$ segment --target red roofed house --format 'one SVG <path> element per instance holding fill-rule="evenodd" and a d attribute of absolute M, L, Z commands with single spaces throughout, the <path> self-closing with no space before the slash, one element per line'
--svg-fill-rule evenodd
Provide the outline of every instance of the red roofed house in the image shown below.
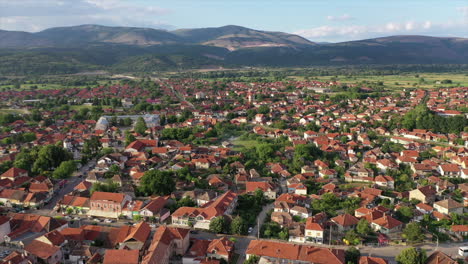
<path fill-rule="evenodd" d="M 237 204 L 237 194 L 231 191 L 227 191 L 227 192 L 220 196 L 215 200 L 211 201 L 204 205 L 200 208 L 188 207 L 182 207 L 176 210 L 172 215 L 172 224 L 177 225 L 185 226 L 189 227 L 193 224 L 194 227 L 204 229 L 209 229 L 210 221 L 219 216 L 228 215 L 232 213 L 235 208 Z"/>
<path fill-rule="evenodd" d="M 443 165 L 439 165 L 438 169 L 439 173 L 443 176 L 452 177 L 459 177 L 461 172 L 461 171 L 458 165 L 454 164 L 441 164 Z"/>
<path fill-rule="evenodd" d="M 313 217 L 309 217 L 306 222 L 305 229 L 305 237 L 307 241 L 310 241 L 316 243 L 322 244 L 324 239 L 324 229 L 322 225 L 318 223 L 315 223 Z"/>
<path fill-rule="evenodd" d="M 63 261 L 62 252 L 60 247 L 45 243 L 41 241 L 38 240 L 34 240 L 23 249 L 35 258 L 35 262 L 34 263 L 42 262 L 43 263 L 51 264 L 60 263 Z"/>
<path fill-rule="evenodd" d="M 180 255 L 184 255 L 188 248 L 190 243 L 190 236 L 189 229 L 175 228 L 164 226 L 160 226 L 156 231 L 153 237 L 151 244 L 148 249 L 146 253 L 143 257 L 141 263 L 144 264 L 170 264 L 170 259 L 174 254 Z"/>
<path fill-rule="evenodd" d="M 371 226 L 375 231 L 379 231 L 382 233 L 387 234 L 397 232 L 401 230 L 403 226 L 403 223 L 396 219 L 391 216 L 385 215 L 382 217 L 372 221 Z"/>
<path fill-rule="evenodd" d="M 357 218 L 349 214 L 345 213 L 346 214 L 339 215 L 331 219 L 332 222 L 335 223 L 338 228 L 338 229 L 340 232 L 345 231 L 352 229 L 356 226 L 359 221 Z"/>
<path fill-rule="evenodd" d="M 417 189 L 413 190 L 409 192 L 409 199 L 416 199 L 424 203 L 429 204 L 433 203 L 435 200 L 436 189 L 430 185 L 426 185 L 428 186 L 421 187 Z"/>
<path fill-rule="evenodd" d="M 131 197 L 125 194 L 121 193 L 100 192 L 96 191 L 92 195 L 90 199 L 90 209 L 87 214 L 92 216 L 96 216 L 116 218 L 121 214 L 122 214 L 122 210 L 124 206 L 127 202 L 131 201 Z"/>
<path fill-rule="evenodd" d="M 283 263 L 300 263 L 335 264 L 344 264 L 345 262 L 344 250 L 340 249 L 332 249 L 286 243 L 277 242 L 262 240 L 251 240 L 246 251 L 246 259 L 248 259 L 254 255 L 259 256 L 266 259 L 272 263 L 280 262 Z"/>
<path fill-rule="evenodd" d="M 361 256 L 359 259 L 359 264 L 388 264 L 388 261 L 382 258 L 366 256 Z"/>
<path fill-rule="evenodd" d="M 229 262 L 233 252 L 234 252 L 234 242 L 230 241 L 227 237 L 222 237 L 222 238 L 211 241 L 207 249 L 207 257 L 211 258 L 220 259 L 225 259 L 227 263 L 228 262 Z"/>
<path fill-rule="evenodd" d="M 11 168 L 2 174 L 0 175 L 0 179 L 9 179 L 14 181 L 16 179 L 22 177 L 28 177 L 28 173 L 26 170 L 18 168 L 13 167 Z"/>
<path fill-rule="evenodd" d="M 276 191 L 272 185 L 268 182 L 252 182 L 248 181 L 247 183 L 246 181 L 246 192 L 251 194 L 255 192 L 258 189 L 262 190 L 264 194 L 265 197 L 269 199 L 276 199 L 277 192 Z"/>
<path fill-rule="evenodd" d="M 136 264 L 140 263 L 139 260 L 139 250 L 114 249 L 107 249 L 104 256 L 103 264 Z"/>

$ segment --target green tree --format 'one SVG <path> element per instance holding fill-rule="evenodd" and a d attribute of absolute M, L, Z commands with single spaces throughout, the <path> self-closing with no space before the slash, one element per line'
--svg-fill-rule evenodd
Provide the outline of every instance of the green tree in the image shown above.
<path fill-rule="evenodd" d="M 85 140 L 83 146 L 83 153 L 90 155 L 95 155 L 99 152 L 102 147 L 102 145 L 98 137 L 94 136 L 93 136 L 90 138 Z"/>
<path fill-rule="evenodd" d="M 415 242 L 422 241 L 424 237 L 424 234 L 420 224 L 416 223 L 410 223 L 406 225 L 406 226 L 403 230 L 403 236 L 410 242 Z"/>
<path fill-rule="evenodd" d="M 154 194 L 159 195 L 166 195 L 171 194 L 175 187 L 175 183 L 173 178 L 173 172 L 169 171 L 149 170 L 143 176 L 141 180 L 140 186 L 140 190 L 144 193 L 148 195 Z"/>
<path fill-rule="evenodd" d="M 209 230 L 212 232 L 219 234 L 219 233 L 223 233 L 226 229 L 226 221 L 224 217 L 223 216 L 219 216 L 210 221 Z"/>
<path fill-rule="evenodd" d="M 358 264 L 359 263 L 359 259 L 361 255 L 360 251 L 357 248 L 353 247 L 349 247 L 345 252 L 345 262 L 349 264 L 350 263 L 354 264 Z"/>
<path fill-rule="evenodd" d="M 247 229 L 247 225 L 242 217 L 238 216 L 236 216 L 232 221 L 230 227 L 231 231 L 231 235 L 232 234 L 242 235 L 246 233 Z"/>
<path fill-rule="evenodd" d="M 127 146 L 131 143 L 136 140 L 136 137 L 131 133 L 127 130 L 125 133 L 125 145 Z"/>
<path fill-rule="evenodd" d="M 371 233 L 371 229 L 369 224 L 367 220 L 363 218 L 358 222 L 356 229 L 357 233 L 361 235 L 362 236 L 366 236 L 370 234 Z"/>
<path fill-rule="evenodd" d="M 243 264 L 257 264 L 259 262 L 260 258 L 260 257 L 255 255 L 251 255 L 248 259 L 243 262 Z"/>
<path fill-rule="evenodd" d="M 77 168 L 75 162 L 72 160 L 68 160 L 70 161 L 63 161 L 54 171 L 52 175 L 54 179 L 62 179 L 69 178 Z"/>
<path fill-rule="evenodd" d="M 427 258 L 426 253 L 425 251 L 418 248 L 411 247 L 409 248 L 403 249 L 396 257 L 396 261 L 400 264 L 424 264 Z"/>
<path fill-rule="evenodd" d="M 414 214 L 413 209 L 407 206 L 403 206 L 399 208 L 396 213 L 396 217 L 401 221 L 405 223 L 408 223 L 414 216 Z"/>
<path fill-rule="evenodd" d="M 146 124 L 146 123 L 142 117 L 139 117 L 137 120 L 134 128 L 135 132 L 136 132 L 141 135 L 145 135 L 146 131 L 148 128 Z"/>
<path fill-rule="evenodd" d="M 347 231 L 344 237 L 351 245 L 358 245 L 361 241 L 360 237 L 358 235 L 354 229 Z"/>

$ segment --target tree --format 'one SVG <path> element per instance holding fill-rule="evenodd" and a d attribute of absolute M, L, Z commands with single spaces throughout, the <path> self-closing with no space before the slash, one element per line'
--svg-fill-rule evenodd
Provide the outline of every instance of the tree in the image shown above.
<path fill-rule="evenodd" d="M 141 191 L 148 195 L 154 194 L 159 195 L 166 195 L 171 194 L 175 187 L 175 183 L 173 179 L 173 173 L 170 171 L 148 170 L 143 176 L 141 180 L 140 187 Z"/>
<path fill-rule="evenodd" d="M 360 237 L 358 235 L 354 229 L 347 231 L 344 238 L 346 240 L 352 245 L 358 245 L 361 241 Z"/>
<path fill-rule="evenodd" d="M 209 230 L 215 233 L 223 233 L 226 229 L 226 221 L 224 217 L 223 216 L 219 216 L 210 221 Z"/>
<path fill-rule="evenodd" d="M 83 147 L 83 153 L 90 155 L 94 155 L 98 153 L 102 147 L 102 145 L 98 137 L 94 136 L 93 135 L 90 139 L 86 139 L 84 142 Z"/>
<path fill-rule="evenodd" d="M 136 137 L 131 133 L 127 130 L 125 133 L 125 145 L 127 146 L 131 143 L 136 140 Z"/>
<path fill-rule="evenodd" d="M 47 145 L 40 148 L 39 152 L 33 154 L 33 160 L 35 156 L 36 158 L 32 167 L 32 173 L 42 173 L 46 171 L 49 171 L 57 167 L 64 161 L 71 160 L 72 156 L 68 151 L 57 145 Z"/>
<path fill-rule="evenodd" d="M 134 129 L 138 134 L 143 135 L 145 134 L 147 129 L 148 129 L 145 120 L 141 117 L 139 117 L 136 122 Z"/>
<path fill-rule="evenodd" d="M 359 259 L 361 255 L 360 251 L 357 248 L 353 247 L 349 247 L 345 252 L 345 262 L 347 263 L 358 264 L 359 260 Z"/>
<path fill-rule="evenodd" d="M 69 178 L 76 169 L 77 169 L 76 166 L 75 162 L 72 160 L 68 160 L 70 161 L 63 161 L 59 166 L 52 174 L 53 178 L 58 179 L 62 179 Z"/>
<path fill-rule="evenodd" d="M 424 236 L 421 226 L 417 223 L 411 223 L 407 224 L 403 231 L 403 236 L 410 242 L 417 242 L 423 240 Z"/>
<path fill-rule="evenodd" d="M 362 236 L 367 236 L 371 231 L 371 229 L 367 220 L 363 218 L 358 222 L 356 229 L 357 233 L 361 235 Z"/>
<path fill-rule="evenodd" d="M 418 248 L 411 247 L 402 250 L 399 255 L 396 256 L 396 261 L 400 264 L 424 264 L 427 257 L 425 251 Z"/>
<path fill-rule="evenodd" d="M 231 230 L 231 234 L 234 234 L 241 235 L 245 234 L 247 230 L 247 226 L 243 218 L 239 216 L 236 216 L 232 221 L 230 227 Z"/>
<path fill-rule="evenodd" d="M 259 261 L 260 259 L 261 258 L 255 255 L 251 255 L 248 259 L 243 262 L 243 264 L 257 264 Z"/>
<path fill-rule="evenodd" d="M 400 220 L 405 223 L 407 223 L 413 218 L 414 214 L 412 208 L 411 208 L 407 206 L 403 206 L 399 208 L 396 213 L 396 217 Z"/>

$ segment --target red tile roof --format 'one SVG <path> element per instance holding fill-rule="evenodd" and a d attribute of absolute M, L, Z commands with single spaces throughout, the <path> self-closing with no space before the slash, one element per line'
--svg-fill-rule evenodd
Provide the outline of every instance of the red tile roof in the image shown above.
<path fill-rule="evenodd" d="M 104 256 L 103 264 L 138 264 L 139 262 L 139 250 L 135 250 L 115 249 L 107 249 Z"/>

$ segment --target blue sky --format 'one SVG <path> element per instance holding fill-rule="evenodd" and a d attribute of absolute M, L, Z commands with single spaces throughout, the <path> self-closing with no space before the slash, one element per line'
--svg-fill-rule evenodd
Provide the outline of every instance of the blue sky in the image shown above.
<path fill-rule="evenodd" d="M 238 25 L 261 30 L 280 31 L 298 34 L 313 41 L 329 41 L 334 42 L 403 34 L 468 37 L 468 0 L 369 0 L 160 0 L 0 0 L 0 29 L 9 30 L 20 30 L 34 32 L 50 27 L 86 24 L 97 24 L 113 26 L 125 26 L 148 27 L 168 29 L 206 27 L 214 27 L 226 25 Z"/>

